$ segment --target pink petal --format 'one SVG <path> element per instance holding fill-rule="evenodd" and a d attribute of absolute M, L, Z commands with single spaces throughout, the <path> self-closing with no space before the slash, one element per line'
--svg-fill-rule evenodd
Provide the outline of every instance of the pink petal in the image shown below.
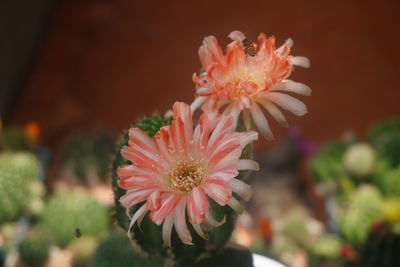
<path fill-rule="evenodd" d="M 161 127 L 157 134 L 154 137 L 155 144 L 158 150 L 161 157 L 166 160 L 169 161 L 171 160 L 171 153 L 169 149 L 171 145 L 169 141 L 170 137 L 170 133 L 169 132 L 170 126 L 163 126 L 165 127 Z"/>
<path fill-rule="evenodd" d="M 213 172 L 223 169 L 232 167 L 238 162 L 241 155 L 242 151 L 241 147 L 238 145 L 235 149 L 231 150 L 228 154 L 224 154 L 224 157 L 221 159 L 219 158 L 209 162 L 209 169 L 212 173 Z"/>
<path fill-rule="evenodd" d="M 231 195 L 232 193 L 230 189 L 224 186 L 223 186 L 216 184 L 205 184 L 204 187 L 205 193 L 210 196 L 213 200 L 217 202 L 219 205 L 224 206 L 228 203 L 231 198 Z"/>
<path fill-rule="evenodd" d="M 268 122 L 260 108 L 257 103 L 254 102 L 252 107 L 250 111 L 254 122 L 261 134 L 268 140 L 273 139 L 273 135 L 270 129 Z"/>
<path fill-rule="evenodd" d="M 294 66 L 295 65 L 300 66 L 305 68 L 309 68 L 310 66 L 310 60 L 308 58 L 300 56 L 293 56 L 295 57 L 291 57 L 290 60 Z"/>
<path fill-rule="evenodd" d="M 133 147 L 125 146 L 121 149 L 121 155 L 126 159 L 134 163 L 142 168 L 148 170 L 146 171 L 151 171 L 157 169 L 162 169 L 161 165 L 160 164 L 160 158 L 154 158 L 144 150 L 141 148 L 137 146 Z"/>
<path fill-rule="evenodd" d="M 215 62 L 222 63 L 223 58 L 223 54 L 218 42 L 214 36 L 210 36 L 205 38 L 204 37 L 203 44 L 199 49 L 199 56 L 203 67 L 206 68 L 211 64 Z"/>
<path fill-rule="evenodd" d="M 232 179 L 229 183 L 229 187 L 231 188 L 233 192 L 237 193 L 240 197 L 246 201 L 247 201 L 251 198 L 252 194 L 252 191 L 251 186 L 242 181 L 238 179 Z"/>
<path fill-rule="evenodd" d="M 162 235 L 164 243 L 167 247 L 171 247 L 171 237 L 172 229 L 174 221 L 174 214 L 172 213 L 166 217 L 163 224 L 162 231 Z"/>
<path fill-rule="evenodd" d="M 268 100 L 263 98 L 259 98 L 257 101 L 264 106 L 267 110 L 281 126 L 287 127 L 289 126 L 287 121 L 285 117 L 281 111 L 271 102 Z"/>
<path fill-rule="evenodd" d="M 174 213 L 174 221 L 175 229 L 181 241 L 185 244 L 192 245 L 192 238 L 186 224 L 186 218 L 185 214 L 186 204 L 186 198 L 181 198 L 181 199 L 177 205 L 175 210 Z"/>
<path fill-rule="evenodd" d="M 301 116 L 307 113 L 307 109 L 304 103 L 291 96 L 285 94 L 274 92 L 269 92 L 266 97 L 271 101 L 285 109 L 298 116 Z"/>
<path fill-rule="evenodd" d="M 203 188 L 197 187 L 192 190 L 192 191 L 189 195 L 187 202 L 187 209 L 189 217 L 189 220 L 191 224 L 199 224 L 204 220 L 206 211 L 209 209 L 209 203 L 207 199 Z"/>
<path fill-rule="evenodd" d="M 153 139 L 148 136 L 144 131 L 138 128 L 133 128 L 129 129 L 129 144 L 131 147 L 131 144 L 135 144 L 142 148 L 142 149 L 152 151 L 154 154 L 157 151 L 154 143 Z"/>
<path fill-rule="evenodd" d="M 251 170 L 258 171 L 260 169 L 259 165 L 256 161 L 247 159 L 240 159 L 238 163 L 235 166 L 237 170 Z"/>
<path fill-rule="evenodd" d="M 127 190 L 131 189 L 135 189 L 139 188 L 156 186 L 157 184 L 153 178 L 151 177 L 132 176 L 130 177 L 119 178 L 118 183 L 119 187 L 120 187 Z"/>
<path fill-rule="evenodd" d="M 223 181 L 223 184 L 225 184 L 238 175 L 240 173 L 234 168 L 225 168 L 227 169 L 220 170 L 209 175 L 209 176 L 206 181 L 206 183 L 213 182 L 215 183 L 216 179 L 217 180 Z M 217 183 L 219 183 L 218 181 Z"/>
<path fill-rule="evenodd" d="M 234 124 L 232 116 L 227 116 L 229 117 L 222 117 L 221 119 L 215 128 L 210 137 L 209 142 L 207 146 L 207 149 L 212 149 L 212 147 L 215 143 L 217 141 L 224 137 L 227 133 L 232 133 L 234 130 L 233 125 L 234 127 Z"/>
<path fill-rule="evenodd" d="M 130 230 L 136 221 L 147 212 L 146 205 L 147 204 L 144 204 L 138 209 L 132 217 L 130 221 L 130 224 L 128 230 L 128 236 L 130 240 L 131 238 Z"/>
<path fill-rule="evenodd" d="M 149 195 L 147 199 L 147 209 L 151 211 L 158 209 L 159 209 L 160 205 L 161 205 L 160 200 L 161 202 L 161 192 L 160 190 L 156 190 Z"/>
<path fill-rule="evenodd" d="M 209 137 L 212 130 L 213 130 L 220 119 L 219 113 L 215 112 L 207 112 L 202 114 L 199 120 L 198 126 L 196 127 L 194 135 L 197 137 L 194 139 L 195 145 L 197 148 L 197 150 L 202 151 L 206 148 L 209 141 Z"/>
<path fill-rule="evenodd" d="M 253 141 L 257 140 L 258 138 L 258 133 L 254 131 L 247 131 L 249 132 L 244 132 L 240 133 L 239 138 L 240 144 L 243 149 L 247 144 L 248 144 Z"/>
<path fill-rule="evenodd" d="M 129 191 L 124 195 L 119 200 L 122 205 L 126 207 L 130 207 L 147 199 L 148 195 L 152 193 L 154 190 L 154 188 L 139 188 L 141 189 L 133 190 Z"/>
<path fill-rule="evenodd" d="M 157 210 L 153 210 L 150 214 L 150 219 L 154 222 L 159 225 L 165 217 L 169 215 L 176 206 L 181 198 L 182 198 L 181 194 L 169 194 L 167 195 L 163 195 L 161 199 L 161 205 L 159 209 Z"/>
<path fill-rule="evenodd" d="M 137 167 L 137 166 L 130 164 L 125 164 L 118 167 L 117 172 L 118 177 L 120 178 L 134 176 L 138 176 L 149 177 L 154 175 L 154 172 L 147 170 L 142 169 Z"/>
<path fill-rule="evenodd" d="M 246 39 L 246 36 L 240 31 L 239 31 L 235 30 L 237 31 L 233 31 L 227 36 L 231 39 L 240 43 L 245 39 Z"/>
<path fill-rule="evenodd" d="M 193 114 L 195 110 L 196 110 L 205 102 L 206 98 L 207 97 L 200 96 L 196 98 L 191 105 L 191 111 Z"/>
<path fill-rule="evenodd" d="M 312 91 L 310 87 L 302 83 L 292 81 L 292 80 L 287 79 L 283 81 L 275 84 L 268 90 L 271 91 L 286 91 L 291 92 L 302 95 L 309 96 L 310 96 Z"/>
<path fill-rule="evenodd" d="M 173 117 L 173 121 L 171 122 L 170 131 L 175 149 L 178 153 L 182 153 L 191 152 L 193 145 L 193 131 L 192 116 L 190 106 L 184 103 L 176 102 L 173 107 L 174 114 Z"/>

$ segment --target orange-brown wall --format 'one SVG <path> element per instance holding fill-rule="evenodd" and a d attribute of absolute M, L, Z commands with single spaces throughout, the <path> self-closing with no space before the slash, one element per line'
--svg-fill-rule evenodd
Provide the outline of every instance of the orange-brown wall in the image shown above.
<path fill-rule="evenodd" d="M 96 125 L 102 125 L 118 132 L 143 114 L 150 114 L 155 110 L 163 112 L 178 100 L 188 102 L 193 100 L 194 87 L 191 79 L 192 73 L 199 70 L 197 50 L 204 36 L 214 35 L 225 45 L 228 41 L 227 36 L 230 31 L 237 29 L 244 31 L 253 40 L 260 31 L 276 35 L 279 44 L 289 37 L 295 39 L 293 54 L 308 56 L 312 63 L 310 69 L 296 69 L 292 79 L 311 85 L 313 92 L 311 97 L 301 98 L 307 103 L 310 113 L 303 117 L 288 116 L 290 123 L 301 127 L 305 136 L 318 141 L 338 137 L 344 130 L 351 129 L 362 135 L 372 122 L 400 114 L 399 66 L 400 62 L 400 25 L 399 20 L 400 2 L 395 0 L 371 1 L 355 1 L 347 0 L 325 1 L 318 0 L 308 1 L 289 0 L 257 1 L 234 0 L 230 1 L 206 0 L 198 1 L 71 0 L 60 2 L 56 8 L 22 93 L 13 109 L 11 122 L 22 123 L 33 120 L 39 122 L 42 128 L 44 143 L 55 147 L 66 133 L 74 129 Z M 272 123 L 277 138 L 284 136 L 287 131 Z"/>

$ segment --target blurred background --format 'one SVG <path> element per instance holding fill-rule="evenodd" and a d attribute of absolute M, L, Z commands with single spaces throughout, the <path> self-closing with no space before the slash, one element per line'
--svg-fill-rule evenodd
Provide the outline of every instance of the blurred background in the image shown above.
<path fill-rule="evenodd" d="M 371 223 L 364 222 L 366 230 L 360 237 L 346 237 L 346 233 L 354 230 L 338 230 L 339 212 L 350 206 L 348 197 L 361 188 L 380 199 L 379 204 L 389 198 L 399 210 L 400 183 L 393 185 L 400 177 L 396 149 L 400 144 L 400 122 L 396 119 L 400 114 L 398 77 L 400 72 L 399 0 L 280 1 L 212 1 L 58 0 L 2 0 L 0 4 L 0 110 L 4 167 L 10 165 L 18 155 L 38 169 L 22 176 L 39 177 L 40 188 L 34 199 L 42 199 L 41 207 L 20 207 L 21 212 L 2 217 L 8 226 L 26 213 L 38 218 L 49 212 L 48 199 L 60 192 L 78 191 L 93 197 L 99 205 L 99 219 L 102 213 L 101 207 L 111 207 L 113 199 L 109 184 L 111 155 L 118 135 L 138 119 L 158 112 L 163 115 L 175 101 L 193 102 L 194 88 L 191 75 L 200 68 L 197 51 L 204 36 L 215 35 L 223 46 L 228 43 L 227 35 L 233 30 L 241 30 L 253 41 L 260 32 L 276 36 L 278 45 L 290 37 L 294 40 L 293 55 L 306 56 L 311 60 L 311 69 L 296 69 L 291 78 L 311 86 L 313 96 L 301 99 L 307 104 L 309 113 L 303 117 L 287 116 L 292 129 L 284 129 L 271 120 L 271 125 L 276 138 L 272 141 L 259 140 L 255 147 L 257 158 L 262 164 L 264 170 L 250 178 L 264 190 L 254 197 L 237 233 L 238 242 L 294 266 L 332 264 L 336 266 L 362 258 L 367 232 L 379 221 L 384 226 L 388 220 L 381 216 L 380 207 L 372 212 Z M 299 242 L 305 237 L 293 236 L 306 225 L 318 237 L 323 233 L 329 233 L 328 242 L 336 258 L 323 252 L 315 252 L 310 244 Z M 400 243 L 390 236 L 389 251 L 400 252 Z M 364 141 L 359 150 L 350 155 L 345 163 L 346 151 Z M 56 242 L 61 249 L 72 241 L 62 237 Z M 391 224 L 385 231 L 396 236 L 396 228 Z M 282 230 L 288 222 L 293 222 L 295 230 Z M 399 219 L 388 207 L 392 222 Z M 34 153 L 39 162 L 29 161 Z M 399 266 L 387 265 L 366 264 L 362 266 Z M 8 237 L 3 231 L 3 244 Z M 109 224 L 108 218 L 104 218 L 104 226 Z M 14 235 L 14 244 L 21 243 Z M 318 238 L 311 235 L 312 244 Z"/>

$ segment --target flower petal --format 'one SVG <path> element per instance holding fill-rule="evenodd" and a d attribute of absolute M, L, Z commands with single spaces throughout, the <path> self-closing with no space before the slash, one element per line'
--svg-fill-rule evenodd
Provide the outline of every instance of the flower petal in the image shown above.
<path fill-rule="evenodd" d="M 217 184 L 205 184 L 204 187 L 204 189 L 207 195 L 208 195 L 221 206 L 225 206 L 229 201 L 232 197 L 231 195 L 232 193 L 230 189 L 225 186 L 224 186 Z"/>
<path fill-rule="evenodd" d="M 208 240 L 207 236 L 205 234 L 202 229 L 200 224 L 194 224 L 192 225 L 197 234 L 201 237 L 206 240 Z"/>
<path fill-rule="evenodd" d="M 224 216 L 224 218 L 219 222 L 216 220 L 212 214 L 212 211 L 210 210 L 206 213 L 206 217 L 205 222 L 212 227 L 214 227 L 215 228 L 220 226 L 226 222 L 226 216 Z"/>
<path fill-rule="evenodd" d="M 232 197 L 228 203 L 226 204 L 229 206 L 237 213 L 240 214 L 243 212 L 243 208 L 239 202 L 236 198 Z"/>
<path fill-rule="evenodd" d="M 253 141 L 257 140 L 258 138 L 258 133 L 254 131 L 250 131 L 246 132 L 241 132 L 239 138 L 240 144 L 243 149 L 247 144 L 248 144 Z"/>
<path fill-rule="evenodd" d="M 289 127 L 289 125 L 285 117 L 281 111 L 277 108 L 275 104 L 268 100 L 263 98 L 259 98 L 257 101 L 264 106 L 264 107 L 281 126 L 285 127 Z"/>
<path fill-rule="evenodd" d="M 252 191 L 251 186 L 244 182 L 238 179 L 232 179 L 229 183 L 229 187 L 231 188 L 233 192 L 237 193 L 240 197 L 246 201 L 248 201 L 251 197 L 253 192 Z"/>
<path fill-rule="evenodd" d="M 302 83 L 292 81 L 292 80 L 287 79 L 283 81 L 275 84 L 268 90 L 271 91 L 286 91 L 291 92 L 302 95 L 309 96 L 310 96 L 312 91 L 310 87 Z"/>
<path fill-rule="evenodd" d="M 192 224 L 199 224 L 204 220 L 206 211 L 209 209 L 209 203 L 207 199 L 203 188 L 197 187 L 192 190 L 188 197 L 187 204 L 187 209 L 189 218 L 189 222 Z"/>
<path fill-rule="evenodd" d="M 185 244 L 192 245 L 192 238 L 190 233 L 187 227 L 186 222 L 185 210 L 186 208 L 186 198 L 182 198 L 177 205 L 174 214 L 174 223 L 176 231 L 181 241 Z"/>
<path fill-rule="evenodd" d="M 138 218 L 142 216 L 147 211 L 146 206 L 146 204 L 145 204 L 141 206 L 135 213 L 132 217 L 130 221 L 130 224 L 128 230 L 128 236 L 130 240 L 131 238 L 130 230 Z"/>
<path fill-rule="evenodd" d="M 164 243 L 167 247 L 171 247 L 171 237 L 172 229 L 174 221 L 174 213 L 172 213 L 166 217 L 163 224 L 162 231 L 162 236 Z"/>
<path fill-rule="evenodd" d="M 129 139 L 128 143 L 131 147 L 134 143 L 140 147 L 145 150 L 152 151 L 150 152 L 155 153 L 157 152 L 153 139 L 148 136 L 144 131 L 138 128 L 133 128 L 129 129 Z"/>
<path fill-rule="evenodd" d="M 278 105 L 294 114 L 294 115 L 301 116 L 307 113 L 307 108 L 304 103 L 293 97 L 288 95 L 276 92 L 271 92 L 266 95 L 268 99 Z"/>
<path fill-rule="evenodd" d="M 159 208 L 161 204 L 161 191 L 159 190 L 157 190 L 153 192 L 147 197 L 147 209 L 151 211 Z"/>
<path fill-rule="evenodd" d="M 191 111 L 193 114 L 195 110 L 196 110 L 205 102 L 206 98 L 207 97 L 201 96 L 200 96 L 196 98 L 191 105 Z"/>
<path fill-rule="evenodd" d="M 148 195 L 155 190 L 153 189 L 155 188 L 141 188 L 134 190 L 130 190 L 124 195 L 119 200 L 122 205 L 126 207 L 130 207 L 134 205 L 147 199 Z"/>
<path fill-rule="evenodd" d="M 269 140 L 273 139 L 273 135 L 270 129 L 268 122 L 260 108 L 256 102 L 254 102 L 252 108 L 250 109 L 253 120 L 257 128 L 264 137 Z"/>
<path fill-rule="evenodd" d="M 258 171 L 260 169 L 259 165 L 256 161 L 247 159 L 240 159 L 238 163 L 235 166 L 237 170 L 251 170 Z"/>
<path fill-rule="evenodd" d="M 157 224 L 160 225 L 165 217 L 169 215 L 174 209 L 177 205 L 181 199 L 181 194 L 164 194 L 161 198 L 161 205 L 159 209 L 155 210 L 150 213 L 150 219 Z"/>
<path fill-rule="evenodd" d="M 290 57 L 290 60 L 293 65 L 302 66 L 300 67 L 309 68 L 310 66 L 310 60 L 308 58 L 300 56 L 293 56 L 295 57 Z"/>
<path fill-rule="evenodd" d="M 216 180 L 224 181 L 223 182 L 223 184 L 225 184 L 238 175 L 240 173 L 234 168 L 227 168 L 225 169 L 219 170 L 209 175 L 210 176 L 206 179 L 206 183 L 215 181 Z"/>

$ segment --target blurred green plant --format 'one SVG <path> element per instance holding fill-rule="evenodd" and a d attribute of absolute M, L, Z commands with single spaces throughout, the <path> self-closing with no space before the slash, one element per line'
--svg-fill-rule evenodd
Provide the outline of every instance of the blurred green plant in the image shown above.
<path fill-rule="evenodd" d="M 346 145 L 342 143 L 338 142 L 331 141 L 322 145 L 317 153 L 311 158 L 309 166 L 311 174 L 317 181 L 323 182 L 327 182 L 332 180 L 336 180 L 338 176 L 340 176 L 343 171 L 342 162 L 343 155 L 346 149 Z"/>
<path fill-rule="evenodd" d="M 331 234 L 324 234 L 320 236 L 313 242 L 313 243 L 310 249 L 312 255 L 321 258 L 331 260 L 340 259 L 340 253 L 342 246 L 342 242 L 338 236 Z"/>
<path fill-rule="evenodd" d="M 400 163 L 400 118 L 395 118 L 397 119 L 393 119 L 377 123 L 369 129 L 368 134 L 369 141 L 373 144 L 377 151 L 378 157 L 381 157 L 389 163 L 393 167 L 397 167 Z"/>
<path fill-rule="evenodd" d="M 23 266 L 30 267 L 40 267 L 45 265 L 49 257 L 49 253 L 50 247 L 53 243 L 52 238 L 49 232 L 43 229 L 38 227 L 33 227 L 35 228 L 30 229 L 24 239 L 19 245 L 18 249 L 20 258 Z"/>
<path fill-rule="evenodd" d="M 43 226 L 53 234 L 56 244 L 62 248 L 66 247 L 73 240 L 81 235 L 86 236 L 98 236 L 108 228 L 109 222 L 109 215 L 107 209 L 85 192 L 77 191 L 72 191 L 65 193 L 60 193 L 52 196 L 46 206 L 41 219 Z"/>
<path fill-rule="evenodd" d="M 74 175 L 83 183 L 87 185 L 93 185 L 106 179 L 110 169 L 109 163 L 111 158 L 115 143 L 114 142 L 114 138 L 108 134 L 102 131 L 90 131 L 88 132 L 76 132 L 70 135 L 66 142 L 63 158 L 64 164 L 66 166 L 72 168 Z"/>
<path fill-rule="evenodd" d="M 344 238 L 352 245 L 359 248 L 366 240 L 369 231 L 372 225 L 380 216 L 380 209 L 383 199 L 381 194 L 375 186 L 371 185 L 360 185 L 349 198 L 346 203 L 339 218 L 339 229 Z"/>
<path fill-rule="evenodd" d="M 26 136 L 22 127 L 14 126 L 12 127 L 6 127 L 2 129 L 0 128 L 0 148 L 4 150 L 13 151 L 24 151 L 29 150 L 29 142 L 27 137 Z"/>
<path fill-rule="evenodd" d="M 89 236 L 84 236 L 75 240 L 70 244 L 69 249 L 73 252 L 72 265 L 74 267 L 86 267 L 88 266 L 93 255 L 98 245 L 98 243 L 97 238 Z"/>
<path fill-rule="evenodd" d="M 347 148 L 344 154 L 343 159 L 343 164 L 344 168 L 348 173 L 354 177 L 360 178 L 365 177 L 372 176 L 374 173 L 376 165 L 376 160 L 375 151 L 373 147 L 367 143 L 357 143 Z"/>
<path fill-rule="evenodd" d="M 0 224 L 4 222 L 15 220 L 22 214 L 27 211 L 28 207 L 33 199 L 37 199 L 37 196 L 32 195 L 31 186 L 35 184 L 35 180 L 39 174 L 40 164 L 36 157 L 32 154 L 28 152 L 4 152 L 0 154 Z"/>

